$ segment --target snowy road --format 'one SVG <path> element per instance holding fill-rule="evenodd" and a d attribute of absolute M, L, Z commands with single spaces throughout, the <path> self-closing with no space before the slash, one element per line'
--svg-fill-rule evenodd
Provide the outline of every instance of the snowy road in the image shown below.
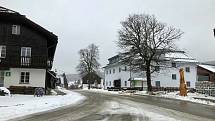
<path fill-rule="evenodd" d="M 40 113 L 26 117 L 18 120 L 31 121 L 179 121 L 177 120 L 185 121 L 215 121 L 215 116 L 214 114 L 215 110 L 215 106 L 210 106 L 192 103 L 184 101 L 180 101 L 160 98 L 153 97 L 147 96 L 130 96 L 112 95 L 86 91 L 77 91 L 87 97 L 86 101 L 79 105 L 71 107 L 65 107 L 57 110 L 46 112 Z"/>

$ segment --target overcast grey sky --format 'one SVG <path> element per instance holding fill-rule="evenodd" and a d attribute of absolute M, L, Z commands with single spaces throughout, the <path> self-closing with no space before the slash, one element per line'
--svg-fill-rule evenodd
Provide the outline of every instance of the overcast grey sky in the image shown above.
<path fill-rule="evenodd" d="M 215 60 L 215 40 L 212 29 L 215 28 L 215 0 L 1 0 L 0 5 L 16 11 L 27 16 L 30 19 L 57 35 L 59 39 L 59 43 L 57 49 L 55 58 L 54 67 L 58 69 L 63 70 L 68 73 L 76 73 L 75 67 L 77 66 L 79 58 L 78 52 L 81 48 L 85 48 L 88 44 L 94 43 L 99 46 L 100 52 L 100 62 L 102 66 L 106 66 L 108 58 L 116 54 L 119 50 L 117 47 L 115 42 L 118 37 L 117 32 L 120 28 L 120 21 L 123 21 L 130 14 L 136 13 L 139 14 L 144 13 L 153 14 L 161 21 L 180 29 L 185 33 L 178 43 L 179 48 L 184 50 L 193 57 L 200 61 L 208 61 Z"/>

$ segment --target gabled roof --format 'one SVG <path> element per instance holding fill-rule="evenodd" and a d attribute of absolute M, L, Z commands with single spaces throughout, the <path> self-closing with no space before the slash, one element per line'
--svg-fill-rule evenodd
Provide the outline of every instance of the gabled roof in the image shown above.
<path fill-rule="evenodd" d="M 177 62 L 181 62 L 194 63 L 198 63 L 198 61 L 190 56 L 189 56 L 183 51 L 169 51 L 165 53 L 164 56 L 163 55 L 161 59 L 167 60 L 171 60 Z M 126 54 L 122 53 L 119 54 L 114 56 L 108 59 L 109 60 L 109 64 L 108 62 L 107 66 L 103 67 L 106 68 L 108 66 L 116 64 L 121 62 L 120 59 L 115 61 L 118 61 L 116 62 L 114 61 L 113 63 L 112 60 L 126 56 Z M 140 57 L 135 58 L 137 59 Z M 119 55 L 121 54 L 122 56 Z"/>
<path fill-rule="evenodd" d="M 212 72 L 215 73 L 215 66 L 214 65 L 210 65 L 200 64 L 198 66 Z"/>
<path fill-rule="evenodd" d="M 58 37 L 54 34 L 51 32 L 47 30 L 41 26 L 34 22 L 17 12 L 0 6 L 0 22 L 8 23 L 11 24 L 11 23 L 14 24 L 22 25 L 31 29 L 38 33 L 40 35 L 44 37 L 45 39 L 46 37 L 47 43 L 47 47 L 49 48 L 48 57 L 53 60 L 56 49 L 56 48 L 58 41 Z"/>
<path fill-rule="evenodd" d="M 9 13 L 20 14 L 18 12 L 5 8 L 0 6 L 0 12 L 3 13 Z"/>
<path fill-rule="evenodd" d="M 17 12 L 0 6 L 0 21 L 3 21 L 8 23 L 19 24 L 24 25 L 38 32 L 42 35 L 47 38 L 47 40 L 54 42 L 52 43 L 56 43 L 59 41 L 57 41 L 58 39 L 56 35 L 42 27 L 29 19 Z"/>

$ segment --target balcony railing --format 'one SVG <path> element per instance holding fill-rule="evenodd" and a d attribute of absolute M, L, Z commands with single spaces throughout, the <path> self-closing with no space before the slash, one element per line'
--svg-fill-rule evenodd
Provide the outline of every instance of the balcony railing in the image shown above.
<path fill-rule="evenodd" d="M 45 56 L 30 56 L 32 57 L 24 56 L 9 56 L 11 57 L 7 57 L 3 59 L 1 59 L 0 66 L 3 67 L 9 67 L 9 68 L 13 67 L 16 68 L 14 67 L 21 68 L 51 68 L 52 66 L 52 61 L 50 60 Z"/>

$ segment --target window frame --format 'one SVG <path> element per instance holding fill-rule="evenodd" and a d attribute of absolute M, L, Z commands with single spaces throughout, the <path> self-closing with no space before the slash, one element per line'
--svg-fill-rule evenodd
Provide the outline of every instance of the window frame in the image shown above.
<path fill-rule="evenodd" d="M 191 82 L 190 81 L 186 81 L 186 85 L 187 87 L 191 87 Z"/>
<path fill-rule="evenodd" d="M 172 74 L 172 80 L 177 80 L 177 75 L 176 74 Z M 174 77 L 175 77 L 175 78 L 174 79 Z"/>
<path fill-rule="evenodd" d="M 26 71 L 24 72 L 23 70 L 20 74 L 20 84 L 29 84 L 30 82 L 30 72 Z"/>
<path fill-rule="evenodd" d="M 113 70 L 113 75 L 115 72 L 115 67 Z"/>
<path fill-rule="evenodd" d="M 6 58 L 6 54 L 7 50 L 5 45 L 0 45 L 0 58 Z M 3 55 L 4 55 L 4 56 L 3 57 Z"/>
<path fill-rule="evenodd" d="M 121 67 L 119 67 L 119 74 L 121 71 Z"/>
<path fill-rule="evenodd" d="M 20 29 L 21 28 L 20 25 L 12 25 L 12 34 L 15 35 L 20 35 L 21 32 Z"/>
<path fill-rule="evenodd" d="M 173 63 L 172 61 L 171 66 L 175 68 L 177 67 L 177 64 L 174 62 Z"/>
<path fill-rule="evenodd" d="M 185 67 L 185 72 L 190 72 L 190 67 Z"/>
<path fill-rule="evenodd" d="M 32 52 L 32 48 L 30 47 L 21 47 L 21 57 L 31 57 Z M 24 54 L 23 56 L 23 51 L 25 51 Z"/>
<path fill-rule="evenodd" d="M 155 85 L 156 87 L 160 87 L 160 81 L 155 81 Z M 157 83 L 159 86 L 157 86 Z M 159 84 L 158 83 L 159 83 Z"/>

